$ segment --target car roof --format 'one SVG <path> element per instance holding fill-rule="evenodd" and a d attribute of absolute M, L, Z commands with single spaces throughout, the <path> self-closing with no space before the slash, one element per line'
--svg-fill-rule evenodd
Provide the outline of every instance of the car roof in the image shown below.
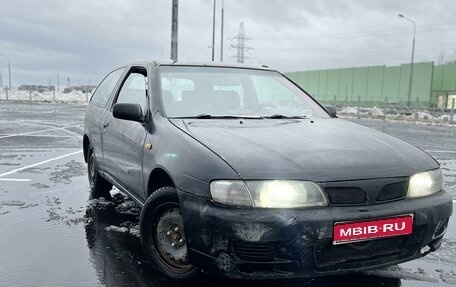
<path fill-rule="evenodd" d="M 233 68 L 254 69 L 259 70 L 263 70 L 276 71 L 272 69 L 265 65 L 250 65 L 234 63 L 212 62 L 203 62 L 181 61 L 174 62 L 170 61 L 157 61 L 153 60 L 151 61 L 147 61 L 133 62 L 125 66 L 146 65 L 150 65 L 159 67 L 162 66 L 176 66 L 209 67 L 214 67 Z"/>

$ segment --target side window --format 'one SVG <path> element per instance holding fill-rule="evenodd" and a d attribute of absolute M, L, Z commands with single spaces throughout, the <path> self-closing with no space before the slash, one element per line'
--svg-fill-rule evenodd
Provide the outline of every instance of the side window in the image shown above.
<path fill-rule="evenodd" d="M 112 72 L 107 76 L 105 78 L 99 85 L 92 97 L 90 102 L 98 106 L 100 106 L 104 107 L 109 99 L 111 94 L 124 70 L 124 68 L 120 68 Z"/>
<path fill-rule="evenodd" d="M 135 103 L 140 104 L 144 112 L 147 106 L 147 77 L 145 72 L 131 72 L 128 76 L 121 88 L 116 103 Z"/>

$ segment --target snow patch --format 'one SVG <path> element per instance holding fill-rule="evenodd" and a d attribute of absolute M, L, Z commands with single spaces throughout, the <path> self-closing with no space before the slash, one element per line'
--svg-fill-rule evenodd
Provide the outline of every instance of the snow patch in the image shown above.
<path fill-rule="evenodd" d="M 114 203 L 105 199 L 104 197 L 99 197 L 101 198 L 93 199 L 88 201 L 88 205 L 92 207 L 102 208 L 106 208 L 114 205 Z"/>
<path fill-rule="evenodd" d="M 339 113 L 344 114 L 357 114 L 357 108 L 353 107 L 347 107 L 343 108 L 343 109 L 339 111 Z"/>
<path fill-rule="evenodd" d="M 437 125 L 452 126 L 456 125 L 456 117 L 455 115 L 452 122 L 450 122 L 451 118 L 450 114 L 436 115 L 434 116 L 430 111 L 426 110 L 421 110 L 417 111 L 416 116 L 414 108 L 410 110 L 406 115 L 404 111 L 401 112 L 397 109 L 393 107 L 391 108 L 382 108 L 374 106 L 375 107 L 359 107 L 359 115 L 366 117 L 372 116 L 374 118 L 378 118 L 387 119 L 393 122 L 407 122 L 414 121 L 417 123 L 423 123 L 433 125 Z M 337 111 L 340 117 L 352 117 L 358 115 L 358 107 L 344 107 Z"/>
<path fill-rule="evenodd" d="M 126 227 L 121 227 L 113 225 L 111 225 L 103 229 L 106 231 L 112 231 L 122 233 L 128 233 L 129 231 L 130 230 Z"/>
<path fill-rule="evenodd" d="M 90 99 L 91 95 L 90 93 L 82 93 L 84 92 L 74 90 L 68 93 L 58 92 L 44 92 L 40 93 L 35 91 L 30 92 L 16 89 L 13 89 L 8 92 L 8 100 L 31 101 L 61 102 L 76 103 L 86 103 Z M 6 94 L 4 91 L 0 91 L 0 100 L 6 100 Z"/>
<path fill-rule="evenodd" d="M 439 279 L 432 275 L 425 273 L 422 268 L 418 268 L 416 272 L 411 272 L 411 271 L 398 266 L 395 266 L 387 268 L 369 271 L 361 272 L 368 275 L 373 275 L 382 277 L 395 278 L 407 280 L 413 280 L 430 282 L 435 283 L 439 283 Z"/>
<path fill-rule="evenodd" d="M 377 116 L 381 117 L 385 115 L 385 114 L 381 108 L 373 107 L 370 112 L 371 115 L 373 116 Z"/>

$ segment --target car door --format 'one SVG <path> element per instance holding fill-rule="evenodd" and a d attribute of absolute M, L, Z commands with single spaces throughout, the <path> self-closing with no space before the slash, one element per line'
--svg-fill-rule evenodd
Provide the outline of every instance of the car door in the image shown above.
<path fill-rule="evenodd" d="M 99 85 L 91 98 L 85 116 L 85 128 L 86 132 L 89 136 L 90 143 L 96 158 L 99 169 L 104 169 L 102 151 L 102 143 L 101 139 L 102 125 L 102 121 L 106 108 L 108 102 L 125 69 L 126 68 L 119 68 L 107 75 Z"/>
<path fill-rule="evenodd" d="M 132 67 L 126 76 L 117 94 L 112 103 L 110 110 L 106 112 L 103 121 L 103 129 L 102 133 L 103 141 L 103 154 L 105 166 L 108 173 L 125 188 L 138 194 L 142 193 L 143 186 L 142 163 L 146 133 L 146 127 L 147 123 L 142 123 L 114 118 L 112 112 L 112 107 L 117 103 L 136 103 L 141 105 L 144 115 L 148 115 L 149 111 L 149 101 L 147 85 L 147 69 L 143 67 Z M 146 119 L 150 117 L 145 116 Z"/>

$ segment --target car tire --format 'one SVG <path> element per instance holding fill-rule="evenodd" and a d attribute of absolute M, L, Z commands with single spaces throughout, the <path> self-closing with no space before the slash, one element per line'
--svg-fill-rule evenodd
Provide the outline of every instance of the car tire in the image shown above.
<path fill-rule="evenodd" d="M 111 183 L 110 183 L 99 174 L 98 169 L 96 158 L 92 148 L 89 151 L 87 163 L 88 173 L 88 177 L 91 190 L 92 194 L 97 197 L 104 197 L 108 199 L 111 197 L 110 192 L 113 186 Z"/>
<path fill-rule="evenodd" d="M 187 249 L 185 239 L 184 229 L 177 191 L 174 187 L 165 187 L 154 191 L 145 203 L 140 216 L 140 235 L 141 243 L 147 258 L 153 263 L 156 269 L 167 277 L 178 280 L 187 280 L 197 278 L 200 273 L 198 268 L 189 263 L 187 255 Z"/>

